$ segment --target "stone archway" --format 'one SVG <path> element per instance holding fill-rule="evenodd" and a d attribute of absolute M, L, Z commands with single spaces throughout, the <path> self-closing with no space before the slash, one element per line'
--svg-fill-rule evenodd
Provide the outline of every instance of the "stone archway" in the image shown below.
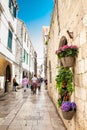
<path fill-rule="evenodd" d="M 62 36 L 59 43 L 59 48 L 65 45 L 67 45 L 67 38 L 64 36 Z M 60 59 L 60 66 L 64 66 L 63 65 L 61 61 Z"/>
<path fill-rule="evenodd" d="M 9 65 L 7 65 L 6 70 L 6 81 L 12 82 L 11 81 L 11 70 Z"/>
<path fill-rule="evenodd" d="M 64 36 L 62 36 L 59 43 L 59 47 L 61 47 L 65 45 L 67 45 L 67 38 Z"/>
<path fill-rule="evenodd" d="M 6 68 L 6 75 L 5 88 L 5 92 L 8 92 L 8 83 L 12 82 L 11 81 L 11 70 L 9 65 L 7 65 Z"/>

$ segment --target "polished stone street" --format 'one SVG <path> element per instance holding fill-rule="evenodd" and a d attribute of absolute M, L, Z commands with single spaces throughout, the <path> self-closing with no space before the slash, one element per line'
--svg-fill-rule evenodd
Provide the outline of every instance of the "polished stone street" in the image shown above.
<path fill-rule="evenodd" d="M 61 120 L 58 115 L 54 106 L 49 97 L 47 93 L 47 90 L 44 89 L 44 84 L 43 84 L 40 92 L 37 91 L 37 94 L 35 95 L 32 94 L 29 87 L 27 90 L 27 92 L 23 92 L 23 89 L 19 89 L 17 92 L 13 92 L 9 93 L 0 99 L 0 130 L 66 130 Z"/>

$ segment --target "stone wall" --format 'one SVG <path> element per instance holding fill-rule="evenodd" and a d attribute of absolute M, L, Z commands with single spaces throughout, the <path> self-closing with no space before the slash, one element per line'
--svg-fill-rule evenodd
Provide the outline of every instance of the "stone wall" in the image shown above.
<path fill-rule="evenodd" d="M 70 0 L 68 1 L 64 0 L 60 0 L 62 1 L 58 1 L 58 7 L 56 2 L 54 10 L 50 28 L 50 37 L 48 45 L 48 86 L 49 93 L 55 104 L 58 109 L 58 111 L 66 126 L 68 130 L 86 130 L 87 128 L 87 122 L 86 124 L 87 118 L 87 110 L 86 112 L 87 104 L 87 79 L 86 81 L 87 73 L 87 50 L 86 52 L 87 46 L 87 21 L 86 10 L 87 12 L 87 7 L 85 6 L 87 2 L 84 0 Z M 59 63 L 59 62 L 56 55 L 55 56 L 55 52 L 58 48 L 60 39 L 62 36 L 66 36 L 69 45 L 77 45 L 79 49 L 79 54 L 77 58 L 76 57 L 76 62 L 73 68 L 70 68 L 73 70 L 74 76 L 74 84 L 75 90 L 71 98 L 71 100 L 76 102 L 77 106 L 77 110 L 76 114 L 72 120 L 68 121 L 64 120 L 61 113 L 61 109 L 57 107 L 57 100 L 58 94 L 56 89 L 55 88 L 55 84 L 56 84 L 55 80 L 58 69 L 56 69 L 56 68 Z M 70 38 L 67 32 L 67 30 L 73 33 L 73 39 Z M 51 84 L 50 82 L 50 73 L 51 71 L 52 80 Z M 51 70 L 49 67 L 49 60 L 51 63 Z M 60 28 L 60 33 L 59 31 Z"/>

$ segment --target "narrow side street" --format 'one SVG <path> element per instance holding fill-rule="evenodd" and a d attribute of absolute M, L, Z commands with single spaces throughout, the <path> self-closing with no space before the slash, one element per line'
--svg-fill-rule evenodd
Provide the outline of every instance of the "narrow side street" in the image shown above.
<path fill-rule="evenodd" d="M 40 92 L 37 91 L 37 95 L 33 95 L 30 90 L 30 88 L 27 89 L 27 92 L 23 92 L 23 89 L 19 89 L 17 92 L 13 92 L 9 93 L 5 96 L 1 98 L 0 99 L 0 130 L 66 130 L 62 122 L 57 113 L 55 108 L 48 95 L 46 90 L 44 88 L 44 84 L 43 84 Z"/>

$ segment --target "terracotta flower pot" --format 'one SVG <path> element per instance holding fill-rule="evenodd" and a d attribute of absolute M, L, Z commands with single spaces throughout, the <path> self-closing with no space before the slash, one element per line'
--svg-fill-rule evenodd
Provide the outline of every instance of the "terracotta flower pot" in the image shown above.
<path fill-rule="evenodd" d="M 73 66 L 75 62 L 75 58 L 73 57 L 64 57 L 60 59 L 62 60 L 61 61 L 64 67 L 72 67 Z"/>
<path fill-rule="evenodd" d="M 72 110 L 67 112 L 63 111 L 62 112 L 64 119 L 69 120 L 71 120 L 73 117 L 75 113 L 75 112 L 76 111 Z"/>

